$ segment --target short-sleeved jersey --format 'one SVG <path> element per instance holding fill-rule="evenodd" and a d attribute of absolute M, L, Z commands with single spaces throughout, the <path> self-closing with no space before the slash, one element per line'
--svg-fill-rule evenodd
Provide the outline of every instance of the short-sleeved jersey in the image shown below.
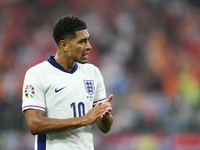
<path fill-rule="evenodd" d="M 91 64 L 82 64 L 76 63 L 72 71 L 68 72 L 55 61 L 52 55 L 48 60 L 41 63 L 29 69 L 26 73 L 23 86 L 22 107 L 22 111 L 29 109 L 38 109 L 44 111 L 46 117 L 52 118 L 65 119 L 69 118 L 80 117 L 86 114 L 98 101 L 102 102 L 106 99 L 106 95 L 104 83 L 102 76 L 98 68 Z M 93 143 L 92 128 L 90 124 L 89 126 L 85 126 L 75 129 L 60 133 L 56 133 L 37 135 L 35 137 L 35 150 L 93 150 Z"/>

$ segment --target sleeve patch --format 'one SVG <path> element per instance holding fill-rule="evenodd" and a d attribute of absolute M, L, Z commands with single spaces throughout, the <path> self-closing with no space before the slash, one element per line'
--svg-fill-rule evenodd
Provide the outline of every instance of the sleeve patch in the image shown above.
<path fill-rule="evenodd" d="M 25 88 L 25 92 L 24 93 L 26 97 L 30 99 L 31 98 L 33 98 L 35 94 L 35 90 L 33 86 L 31 85 L 27 85 Z"/>

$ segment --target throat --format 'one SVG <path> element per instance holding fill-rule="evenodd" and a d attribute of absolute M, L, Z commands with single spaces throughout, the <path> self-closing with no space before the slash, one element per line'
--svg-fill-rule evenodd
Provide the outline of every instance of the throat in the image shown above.
<path fill-rule="evenodd" d="M 63 68 L 67 71 L 69 72 L 72 71 L 76 63 L 75 62 L 71 63 L 73 62 L 63 61 L 60 59 L 57 58 L 59 57 L 55 58 L 54 58 L 57 63 Z"/>

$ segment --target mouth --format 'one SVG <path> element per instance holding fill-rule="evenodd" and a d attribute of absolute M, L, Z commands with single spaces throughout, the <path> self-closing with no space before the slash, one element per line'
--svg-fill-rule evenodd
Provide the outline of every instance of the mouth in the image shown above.
<path fill-rule="evenodd" d="M 85 58 L 85 60 L 89 58 L 89 54 L 88 56 L 89 53 L 84 54 L 82 56 L 84 60 Z"/>

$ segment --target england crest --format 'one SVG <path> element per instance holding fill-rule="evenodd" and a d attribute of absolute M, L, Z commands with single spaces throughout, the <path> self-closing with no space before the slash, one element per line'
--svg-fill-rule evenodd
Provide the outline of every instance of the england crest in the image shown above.
<path fill-rule="evenodd" d="M 84 85 L 86 90 L 89 95 L 90 95 L 94 94 L 95 90 L 94 81 L 92 80 L 84 80 Z"/>

